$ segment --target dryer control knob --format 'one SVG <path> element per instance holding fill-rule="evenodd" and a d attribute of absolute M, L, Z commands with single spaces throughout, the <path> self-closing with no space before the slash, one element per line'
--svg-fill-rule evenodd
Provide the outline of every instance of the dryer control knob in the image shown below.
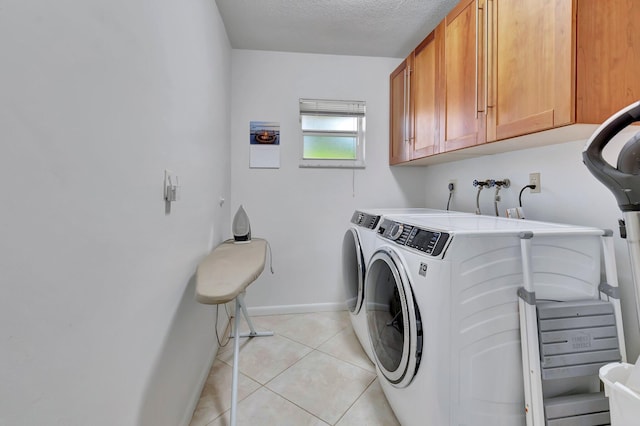
<path fill-rule="evenodd" d="M 395 223 L 391 228 L 389 232 L 389 239 L 396 241 L 402 234 L 403 232 L 403 224 L 397 223 Z"/>

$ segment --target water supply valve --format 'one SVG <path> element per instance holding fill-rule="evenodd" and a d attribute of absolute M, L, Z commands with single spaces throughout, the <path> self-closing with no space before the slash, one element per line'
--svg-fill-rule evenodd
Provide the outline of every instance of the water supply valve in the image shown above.
<path fill-rule="evenodd" d="M 475 179 L 472 183 L 474 187 L 478 187 L 481 189 L 485 187 L 489 187 L 493 186 L 491 182 L 493 181 L 489 180 L 482 180 L 482 181 Z"/>

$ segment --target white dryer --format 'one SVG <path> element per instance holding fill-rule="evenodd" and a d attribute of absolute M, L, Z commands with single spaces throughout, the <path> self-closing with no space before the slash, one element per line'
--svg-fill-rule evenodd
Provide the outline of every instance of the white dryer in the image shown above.
<path fill-rule="evenodd" d="M 525 424 L 524 402 L 517 291 L 523 280 L 520 241 L 526 231 L 534 234 L 532 250 L 536 294 L 539 299 L 570 300 L 595 297 L 600 280 L 601 229 L 475 215 L 451 216 L 385 216 L 377 228 L 378 239 L 368 267 L 365 285 L 365 305 L 369 332 L 378 376 L 389 404 L 403 426 L 432 425 L 516 426 Z"/>
<path fill-rule="evenodd" d="M 364 297 L 364 283 L 366 275 L 366 266 L 371 258 L 377 238 L 376 230 L 379 223 L 384 215 L 393 214 L 403 214 L 411 216 L 438 215 L 470 215 L 465 213 L 424 208 L 389 208 L 387 209 L 361 209 L 354 211 L 347 230 L 344 235 L 342 249 L 342 278 L 347 307 L 355 333 L 368 356 L 373 363 L 373 355 L 370 344 L 365 311 L 363 307 Z"/>
<path fill-rule="evenodd" d="M 376 236 L 375 232 L 381 218 L 379 214 L 363 212 L 357 209 L 353 214 L 348 228 L 344 235 L 342 247 L 342 280 L 345 293 L 346 303 L 354 331 L 367 356 L 373 361 L 373 355 L 369 344 L 365 313 L 363 308 L 366 267 L 374 247 Z"/>

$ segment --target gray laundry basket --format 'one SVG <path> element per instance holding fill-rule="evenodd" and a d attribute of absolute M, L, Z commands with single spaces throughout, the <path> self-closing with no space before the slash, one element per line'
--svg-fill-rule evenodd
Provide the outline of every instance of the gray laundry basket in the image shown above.
<path fill-rule="evenodd" d="M 605 393 L 609 398 L 611 424 L 617 426 L 636 426 L 640 421 L 640 393 L 632 389 L 627 386 L 629 377 L 636 368 L 640 368 L 640 366 L 626 363 L 611 363 L 601 367 L 599 375 L 605 386 Z"/>

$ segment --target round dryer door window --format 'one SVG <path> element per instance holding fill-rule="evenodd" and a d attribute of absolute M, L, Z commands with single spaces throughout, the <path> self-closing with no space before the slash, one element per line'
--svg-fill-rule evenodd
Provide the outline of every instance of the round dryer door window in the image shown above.
<path fill-rule="evenodd" d="M 345 288 L 346 302 L 349 311 L 355 314 L 359 312 L 363 303 L 363 297 L 365 273 L 365 267 L 362 250 L 358 234 L 355 229 L 351 228 L 346 231 L 343 240 L 342 253 L 343 283 Z"/>
<path fill-rule="evenodd" d="M 377 365 L 384 376 L 390 383 L 397 387 L 405 387 L 411 382 L 419 365 L 422 348 L 422 330 L 419 312 L 414 302 L 414 298 L 408 277 L 398 254 L 390 248 L 382 248 L 375 252 L 369 264 L 365 287 L 367 319 L 371 342 Z"/>

